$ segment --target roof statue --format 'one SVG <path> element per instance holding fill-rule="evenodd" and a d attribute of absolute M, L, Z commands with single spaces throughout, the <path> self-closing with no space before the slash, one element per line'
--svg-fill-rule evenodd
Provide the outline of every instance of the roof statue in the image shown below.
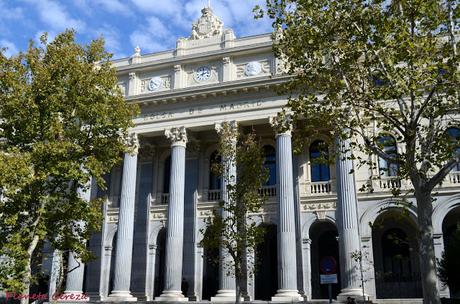
<path fill-rule="evenodd" d="M 191 35 L 189 39 L 192 40 L 197 40 L 207 38 L 214 36 L 221 35 L 223 34 L 223 23 L 218 17 L 213 14 L 212 10 L 209 5 L 201 10 L 202 14 L 200 18 L 192 25 L 192 31 Z"/>

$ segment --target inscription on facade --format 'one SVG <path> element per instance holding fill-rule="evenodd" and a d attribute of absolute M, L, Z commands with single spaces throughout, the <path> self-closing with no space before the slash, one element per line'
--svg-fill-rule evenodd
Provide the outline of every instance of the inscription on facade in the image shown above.
<path fill-rule="evenodd" d="M 146 121 L 154 121 L 166 119 L 171 119 L 181 117 L 194 116 L 215 113 L 229 112 L 261 107 L 265 103 L 261 100 L 257 100 L 255 101 L 249 101 L 230 103 L 223 104 L 206 107 L 191 107 L 187 109 L 182 109 L 175 111 L 162 111 L 143 114 L 139 117 Z"/>

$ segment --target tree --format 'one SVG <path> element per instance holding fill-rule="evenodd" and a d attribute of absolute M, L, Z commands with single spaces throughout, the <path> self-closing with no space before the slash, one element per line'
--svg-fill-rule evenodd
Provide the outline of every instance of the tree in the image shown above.
<path fill-rule="evenodd" d="M 458 271 L 460 268 L 460 261 L 458 257 L 460 256 L 460 224 L 457 224 L 457 229 L 453 232 L 452 236 L 448 240 L 445 250 L 443 253 L 442 258 L 439 262 L 439 277 L 443 283 L 449 286 L 450 291 L 452 295 L 460 294 L 460 272 Z"/>
<path fill-rule="evenodd" d="M 286 109 L 293 112 L 299 136 L 296 142 L 300 148 L 303 138 L 316 132 L 325 132 L 351 142 L 352 158 L 359 163 L 377 167 L 368 155 L 374 154 L 391 166 L 385 170 L 397 174 L 395 185 L 402 180 L 410 180 L 412 187 L 411 192 L 417 203 L 421 269 L 424 303 L 440 303 L 436 285 L 436 274 L 433 241 L 432 215 L 433 191 L 459 161 L 459 138 L 449 138 L 449 128 L 460 126 L 458 111 L 460 80 L 458 46 L 458 36 L 460 7 L 456 1 L 414 0 L 352 0 L 346 1 L 324 0 L 267 0 L 265 9 L 255 8 L 256 16 L 265 14 L 274 19 L 274 49 L 276 56 L 286 63 L 283 68 L 293 77 L 283 88 L 283 92 L 291 94 Z M 385 136 L 390 135 L 402 148 L 396 153 L 385 148 Z M 401 191 L 396 188 L 395 195 Z"/>
<path fill-rule="evenodd" d="M 48 42 L 46 34 L 41 37 L 39 47 L 31 41 L 26 52 L 7 58 L 0 52 L 0 187 L 1 191 L 0 210 L 0 256 L 4 258 L 0 263 L 0 288 L 27 295 L 33 279 L 31 271 L 32 258 L 38 255 L 45 240 L 58 250 L 71 250 L 85 262 L 92 256 L 84 246 L 91 233 L 99 229 L 101 221 L 101 199 L 87 202 L 78 195 L 77 190 L 88 190 L 90 178 L 94 178 L 99 186 L 104 187 L 103 174 L 107 173 L 120 159 L 121 153 L 131 151 L 132 140 L 127 131 L 132 125 L 131 119 L 137 112 L 137 108 L 126 104 L 118 86 L 115 71 L 110 62 L 111 55 L 105 51 L 103 40 L 95 40 L 83 47 L 74 41 L 74 32 L 69 30 L 55 37 L 53 42 Z"/>
<path fill-rule="evenodd" d="M 204 248 L 224 251 L 219 261 L 228 272 L 227 274 L 235 276 L 236 296 L 236 303 L 240 302 L 241 297 L 246 291 L 247 275 L 252 273 L 252 267 L 247 262 L 247 256 L 254 252 L 255 246 L 263 240 L 264 228 L 257 225 L 250 214 L 259 212 L 264 202 L 264 197 L 260 195 L 260 189 L 268 178 L 268 173 L 264 166 L 264 155 L 253 133 L 241 137 L 237 145 L 238 132 L 236 127 L 224 122 L 220 131 L 219 148 L 222 164 L 213 168 L 217 173 L 222 175 L 226 190 L 223 193 L 223 199 L 220 203 L 220 210 L 214 210 L 213 216 L 207 219 L 206 236 L 201 242 Z M 235 173 L 235 163 L 237 169 Z"/>

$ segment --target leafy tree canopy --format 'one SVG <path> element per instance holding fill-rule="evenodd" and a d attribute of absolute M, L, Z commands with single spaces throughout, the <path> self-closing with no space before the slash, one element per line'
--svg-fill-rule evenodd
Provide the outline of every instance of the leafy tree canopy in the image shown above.
<path fill-rule="evenodd" d="M 132 125 L 131 119 L 137 112 L 137 108 L 126 104 L 117 83 L 117 76 L 110 62 L 111 55 L 105 51 L 103 40 L 96 40 L 87 45 L 80 45 L 74 41 L 75 32 L 69 30 L 57 36 L 52 42 L 48 42 L 46 34 L 42 36 L 38 47 L 31 41 L 26 52 L 8 58 L 0 51 L 0 237 L 1 241 L 0 254 L 4 258 L 0 264 L 0 285 L 3 289 L 27 292 L 30 281 L 31 258 L 41 250 L 41 245 L 46 238 L 56 249 L 73 251 L 85 261 L 91 256 L 85 245 L 91 233 L 100 228 L 101 214 L 101 200 L 86 201 L 76 192 L 88 190 L 91 177 L 95 179 L 100 186 L 104 187 L 103 176 L 119 161 L 122 153 L 130 149 L 128 130 Z"/>
<path fill-rule="evenodd" d="M 420 236 L 421 272 L 425 303 L 439 303 L 436 286 L 436 276 L 432 232 L 432 191 L 459 162 L 459 138 L 449 131 L 450 127 L 458 128 L 460 124 L 459 108 L 460 78 L 458 40 L 460 9 L 458 1 L 448 0 L 267 0 L 265 9 L 255 8 L 257 16 L 265 14 L 274 19 L 274 51 L 283 64 L 281 68 L 294 77 L 282 88 L 291 95 L 286 110 L 293 113 L 298 135 L 296 139 L 297 149 L 302 147 L 305 137 L 319 132 L 328 133 L 331 138 L 338 136 L 351 142 L 352 158 L 360 164 L 376 168 L 375 158 L 368 156 L 373 154 L 393 165 L 389 170 L 397 171 L 397 179 L 410 179 L 410 192 L 416 198 Z M 385 149 L 386 143 L 393 141 L 388 135 L 393 137 L 400 149 Z M 399 183 L 393 183 L 397 189 Z"/>

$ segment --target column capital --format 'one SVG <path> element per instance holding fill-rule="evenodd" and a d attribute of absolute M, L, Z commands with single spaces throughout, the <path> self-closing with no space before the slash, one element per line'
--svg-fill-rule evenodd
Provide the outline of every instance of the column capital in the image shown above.
<path fill-rule="evenodd" d="M 140 145 L 138 135 L 135 133 L 130 133 L 128 136 L 126 144 L 132 148 L 132 150 L 128 153 L 131 155 L 136 155 L 138 154 Z"/>
<path fill-rule="evenodd" d="M 285 112 L 280 112 L 275 116 L 269 117 L 269 122 L 272 127 L 275 131 L 277 136 L 282 134 L 291 135 L 292 131 L 292 118 L 290 114 L 286 114 Z"/>
<path fill-rule="evenodd" d="M 187 135 L 186 128 L 182 126 L 183 127 L 174 127 L 169 129 L 165 129 L 165 135 L 171 142 L 173 146 L 176 145 L 180 145 L 185 146 L 187 142 Z"/>
<path fill-rule="evenodd" d="M 237 121 L 233 120 L 231 121 L 227 121 L 216 123 L 214 124 L 215 129 L 219 135 L 220 135 L 224 134 L 227 135 L 231 135 L 232 137 L 236 137 L 238 133 L 238 125 Z M 230 133 L 229 134 L 225 134 L 226 133 Z"/>
<path fill-rule="evenodd" d="M 136 73 L 134 72 L 130 72 L 129 74 L 129 78 L 130 80 L 134 80 L 136 77 Z"/>

